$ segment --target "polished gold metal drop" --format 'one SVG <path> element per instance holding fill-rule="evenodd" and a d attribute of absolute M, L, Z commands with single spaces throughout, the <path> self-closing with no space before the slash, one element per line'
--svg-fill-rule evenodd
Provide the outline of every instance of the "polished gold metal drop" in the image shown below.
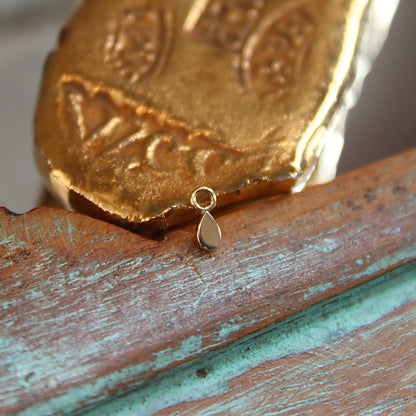
<path fill-rule="evenodd" d="M 220 246 L 222 236 L 221 229 L 209 211 L 213 210 L 216 205 L 216 194 L 211 188 L 205 187 L 199 187 L 191 194 L 191 202 L 192 206 L 201 212 L 202 216 L 197 229 L 197 240 L 201 248 L 208 251 L 216 249 Z M 210 199 L 207 205 L 203 205 L 199 200 L 199 196 L 203 194 L 208 194 Z"/>

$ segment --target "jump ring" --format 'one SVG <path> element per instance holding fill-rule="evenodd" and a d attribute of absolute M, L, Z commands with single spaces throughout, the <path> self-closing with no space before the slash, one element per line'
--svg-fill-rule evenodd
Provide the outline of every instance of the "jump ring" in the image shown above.
<path fill-rule="evenodd" d="M 191 204 L 197 209 L 201 211 L 209 211 L 213 210 L 216 206 L 217 200 L 215 192 L 210 188 L 208 187 L 203 186 L 198 188 L 192 193 L 191 198 Z M 210 203 L 206 206 L 201 205 L 198 201 L 198 195 L 202 192 L 207 192 L 210 196 Z"/>

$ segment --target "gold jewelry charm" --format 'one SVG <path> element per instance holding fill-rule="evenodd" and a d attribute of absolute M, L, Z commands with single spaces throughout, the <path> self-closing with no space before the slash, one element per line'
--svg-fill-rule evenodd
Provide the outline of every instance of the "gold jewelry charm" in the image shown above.
<path fill-rule="evenodd" d="M 197 240 L 201 248 L 208 251 L 216 249 L 220 246 L 222 236 L 221 229 L 209 211 L 213 210 L 216 206 L 217 201 L 215 192 L 210 187 L 199 187 L 192 193 L 190 201 L 193 207 L 201 212 L 202 216 L 197 229 Z M 204 194 L 209 194 L 209 200 L 206 205 L 198 198 Z"/>

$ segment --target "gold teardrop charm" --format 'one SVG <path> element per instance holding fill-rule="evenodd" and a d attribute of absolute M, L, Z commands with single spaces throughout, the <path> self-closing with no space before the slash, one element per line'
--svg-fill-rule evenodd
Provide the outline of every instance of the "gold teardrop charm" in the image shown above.
<path fill-rule="evenodd" d="M 202 217 L 197 230 L 197 240 L 201 248 L 202 248 L 208 251 L 216 249 L 220 246 L 222 236 L 221 229 L 213 217 L 209 212 L 215 208 L 216 204 L 216 194 L 211 188 L 205 187 L 200 187 L 194 191 L 191 197 L 191 203 L 193 207 L 201 211 Z M 198 197 L 204 193 L 209 196 L 209 200 L 205 204 L 198 200 Z"/>
<path fill-rule="evenodd" d="M 209 212 L 205 212 L 198 226 L 197 235 L 197 239 L 199 244 L 203 249 L 207 250 L 211 250 L 216 249 L 220 246 L 222 234 L 219 226 L 215 220 Z"/>

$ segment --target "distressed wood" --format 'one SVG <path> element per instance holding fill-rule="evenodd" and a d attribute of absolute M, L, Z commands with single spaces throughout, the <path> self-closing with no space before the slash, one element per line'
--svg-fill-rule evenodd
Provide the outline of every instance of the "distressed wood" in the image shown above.
<path fill-rule="evenodd" d="M 382 274 L 416 258 L 416 149 L 341 177 L 327 185 L 310 189 L 300 194 L 250 202 L 216 214 L 224 234 L 222 248 L 213 255 L 202 253 L 194 243 L 195 225 L 173 231 L 163 242 L 148 240 L 113 226 L 73 213 L 41 207 L 19 218 L 3 210 L 0 214 L 0 290 L 1 309 L 0 380 L 0 413 L 15 412 L 32 415 L 69 413 L 141 384 L 157 374 L 254 332 L 309 306 Z"/>
<path fill-rule="evenodd" d="M 107 416 L 148 415 L 173 416 L 232 415 L 244 416 L 259 415 L 416 415 L 416 263 L 412 263 L 361 286 L 299 313 L 248 338 L 216 351 L 155 379 L 137 391 L 87 412 L 83 416 Z"/>

